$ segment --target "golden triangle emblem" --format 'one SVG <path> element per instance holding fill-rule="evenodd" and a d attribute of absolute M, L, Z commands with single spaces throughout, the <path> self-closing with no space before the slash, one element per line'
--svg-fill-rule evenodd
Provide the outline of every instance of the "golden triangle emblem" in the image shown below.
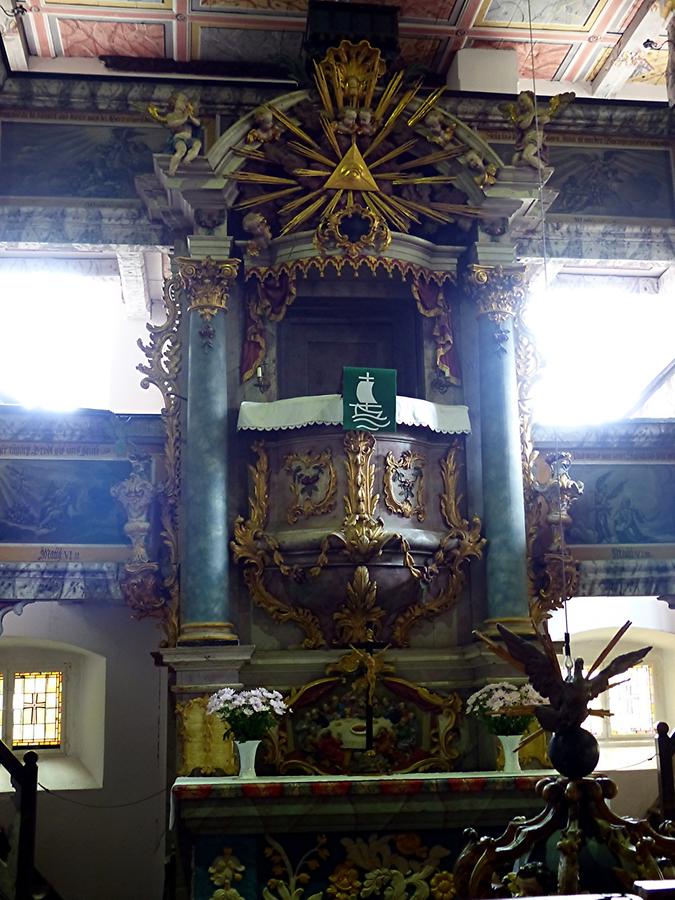
<path fill-rule="evenodd" d="M 379 188 L 355 143 L 352 144 L 325 183 L 324 189 L 363 191 L 364 192 L 379 192 Z"/>

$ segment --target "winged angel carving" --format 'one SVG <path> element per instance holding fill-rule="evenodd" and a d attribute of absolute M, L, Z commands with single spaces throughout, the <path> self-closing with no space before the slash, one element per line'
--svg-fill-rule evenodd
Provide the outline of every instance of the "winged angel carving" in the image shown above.
<path fill-rule="evenodd" d="M 590 715 L 605 715 L 603 711 L 589 710 L 589 704 L 612 686 L 611 679 L 627 671 L 641 661 L 652 648 L 646 647 L 620 655 L 594 675 L 594 671 L 598 668 L 631 624 L 627 622 L 617 633 L 590 668 L 588 674 L 584 675 L 584 660 L 578 657 L 574 662 L 573 672 L 567 678 L 563 677 L 554 646 L 548 634 L 540 634 L 543 651 L 532 642 L 518 636 L 502 625 L 497 623 L 497 629 L 504 642 L 506 650 L 481 634 L 476 633 L 495 653 L 528 676 L 532 685 L 549 703 L 516 710 L 517 714 L 530 713 L 536 716 L 542 728 L 548 731 L 558 732 L 577 727 Z"/>
<path fill-rule="evenodd" d="M 544 170 L 548 164 L 547 147 L 544 140 L 544 127 L 576 98 L 572 91 L 551 97 L 546 108 L 538 108 L 533 91 L 521 91 L 515 102 L 502 103 L 498 107 L 503 117 L 512 124 L 516 132 L 515 151 L 511 160 L 513 166 L 530 166 L 540 171 Z"/>

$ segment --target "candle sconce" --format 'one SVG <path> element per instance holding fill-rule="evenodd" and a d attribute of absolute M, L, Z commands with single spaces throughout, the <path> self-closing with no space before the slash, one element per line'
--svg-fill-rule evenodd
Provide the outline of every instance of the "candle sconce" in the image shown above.
<path fill-rule="evenodd" d="M 265 368 L 263 365 L 259 365 L 256 370 L 256 385 L 261 394 L 266 392 L 270 386 L 270 382 L 266 375 Z"/>

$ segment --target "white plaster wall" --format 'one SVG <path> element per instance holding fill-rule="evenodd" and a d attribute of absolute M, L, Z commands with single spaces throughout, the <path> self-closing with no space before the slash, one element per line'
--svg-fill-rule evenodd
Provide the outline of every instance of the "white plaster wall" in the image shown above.
<path fill-rule="evenodd" d="M 157 648 L 160 637 L 155 621 L 133 622 L 126 608 L 97 605 L 70 605 L 47 602 L 28 605 L 20 617 L 10 613 L 4 619 L 4 633 L 10 637 L 44 639 L 71 644 L 101 655 L 105 659 L 106 683 L 103 787 L 99 789 L 61 791 L 59 797 L 39 792 L 36 866 L 67 900 L 156 900 L 162 897 L 167 801 L 165 790 L 166 670 L 156 667 L 150 653 Z M 8 817 L 8 795 L 2 795 L 0 818 L 4 823 Z M 92 737 L 88 749 L 94 751 L 98 737 Z"/>
<path fill-rule="evenodd" d="M 110 410 L 119 413 L 133 413 L 138 414 L 159 413 L 163 404 L 161 393 L 156 387 L 151 386 L 147 389 L 141 389 L 140 382 L 143 377 L 136 367 L 139 363 L 148 364 L 147 358 L 137 344 L 139 337 L 146 345 L 150 342 L 145 319 L 128 317 L 121 306 L 119 315 L 116 319 L 114 332 L 110 388 Z M 157 324 L 166 320 L 162 303 L 153 302 L 152 323 Z"/>
<path fill-rule="evenodd" d="M 675 693 L 671 690 L 675 680 L 675 610 L 671 610 L 665 602 L 653 597 L 575 597 L 568 604 L 568 616 L 573 656 L 581 656 L 590 664 L 618 629 L 627 621 L 634 623 L 611 656 L 646 646 L 654 647 L 645 660 L 653 665 L 655 721 L 664 720 L 675 727 Z M 601 756 L 597 771 L 609 775 L 617 784 L 619 792 L 611 806 L 620 815 L 643 816 L 658 798 L 658 787 L 654 738 L 648 737 L 640 740 L 601 742 Z M 549 626 L 554 640 L 562 640 L 565 628 L 563 611 L 555 612 Z"/>

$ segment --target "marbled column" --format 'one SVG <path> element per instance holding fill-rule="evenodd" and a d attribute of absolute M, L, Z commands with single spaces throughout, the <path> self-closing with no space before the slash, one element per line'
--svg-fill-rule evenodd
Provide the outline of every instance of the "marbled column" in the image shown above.
<path fill-rule="evenodd" d="M 188 300 L 188 343 L 187 426 L 183 499 L 185 529 L 184 554 L 181 569 L 181 599 L 179 644 L 238 643 L 238 637 L 230 619 L 229 553 L 228 545 L 227 486 L 228 451 L 227 444 L 227 411 L 226 316 L 229 293 L 238 268 L 238 260 L 215 260 L 207 257 L 203 260 L 184 258 L 177 259 L 179 275 Z"/>
<path fill-rule="evenodd" d="M 476 301 L 479 320 L 479 346 L 482 464 L 485 534 L 487 539 L 486 568 L 488 621 L 517 622 L 529 618 L 526 534 L 519 411 L 513 328 L 514 317 L 524 297 L 524 277 L 522 269 L 473 265 L 468 270 L 467 286 Z"/>

